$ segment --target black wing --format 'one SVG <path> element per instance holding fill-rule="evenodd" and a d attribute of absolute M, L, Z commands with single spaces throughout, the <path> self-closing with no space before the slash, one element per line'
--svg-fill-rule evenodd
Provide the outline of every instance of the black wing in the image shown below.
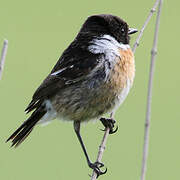
<path fill-rule="evenodd" d="M 92 69 L 96 67 L 99 62 L 101 54 L 94 54 L 88 51 L 87 48 L 83 48 L 78 46 L 75 41 L 64 51 L 64 52 L 54 67 L 51 72 L 35 92 L 32 98 L 32 100 L 28 106 L 25 111 L 27 112 L 27 113 L 40 106 L 44 100 L 51 97 L 55 95 L 59 90 L 78 82 L 82 80 Z"/>

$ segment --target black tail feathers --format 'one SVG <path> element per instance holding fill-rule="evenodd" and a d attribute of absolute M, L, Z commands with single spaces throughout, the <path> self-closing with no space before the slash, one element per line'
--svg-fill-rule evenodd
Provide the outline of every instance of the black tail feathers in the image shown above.
<path fill-rule="evenodd" d="M 7 141 L 12 140 L 12 144 L 11 146 L 17 147 L 19 145 L 24 141 L 26 137 L 30 134 L 34 127 L 37 123 L 44 115 L 46 113 L 46 109 L 45 111 L 44 107 L 39 107 L 39 108 L 35 110 L 29 118 L 25 121 L 24 122 L 12 135 L 8 138 L 6 142 L 9 142 Z"/>

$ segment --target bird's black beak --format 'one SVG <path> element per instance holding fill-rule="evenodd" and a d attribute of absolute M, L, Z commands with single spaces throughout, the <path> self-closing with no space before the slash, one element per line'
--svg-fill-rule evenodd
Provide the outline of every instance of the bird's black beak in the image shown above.
<path fill-rule="evenodd" d="M 128 33 L 128 35 L 134 34 L 134 33 L 138 32 L 138 30 L 133 28 L 129 28 Z"/>

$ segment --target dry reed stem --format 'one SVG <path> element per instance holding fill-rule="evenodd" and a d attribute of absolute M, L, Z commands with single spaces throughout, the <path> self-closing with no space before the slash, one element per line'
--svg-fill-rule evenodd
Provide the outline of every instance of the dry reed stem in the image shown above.
<path fill-rule="evenodd" d="M 141 174 L 141 180 L 145 180 L 147 165 L 148 154 L 149 144 L 149 133 L 150 129 L 151 111 L 152 93 L 153 79 L 154 75 L 155 63 L 155 59 L 157 52 L 157 48 L 158 36 L 160 20 L 160 16 L 162 5 L 162 0 L 160 0 L 159 3 L 159 5 L 157 15 L 155 28 L 154 39 L 153 46 L 151 52 L 151 62 L 149 76 L 148 90 L 147 103 L 146 117 L 145 124 L 144 140 L 143 153 L 142 165 Z"/>
<path fill-rule="evenodd" d="M 0 66 L 0 80 L 1 80 L 4 67 L 6 55 L 7 53 L 8 44 L 8 40 L 5 39 L 3 45 L 3 47 L 1 53 Z"/>

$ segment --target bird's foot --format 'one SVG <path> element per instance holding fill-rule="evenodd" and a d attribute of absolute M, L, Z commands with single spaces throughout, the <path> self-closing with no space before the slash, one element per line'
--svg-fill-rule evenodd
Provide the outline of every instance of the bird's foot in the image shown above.
<path fill-rule="evenodd" d="M 105 128 L 103 131 L 105 131 L 105 129 L 108 128 L 110 129 L 109 134 L 114 134 L 118 129 L 118 125 L 114 130 L 114 125 L 116 121 L 114 119 L 110 118 L 111 119 L 105 118 L 100 118 L 100 120 L 104 126 Z"/>
<path fill-rule="evenodd" d="M 105 166 L 104 165 L 104 164 L 99 162 L 91 163 L 92 162 L 88 163 L 89 167 L 93 169 L 96 173 L 97 174 L 97 178 L 101 175 L 105 174 L 107 172 L 107 168 L 103 171 L 102 172 L 100 168 Z"/>

